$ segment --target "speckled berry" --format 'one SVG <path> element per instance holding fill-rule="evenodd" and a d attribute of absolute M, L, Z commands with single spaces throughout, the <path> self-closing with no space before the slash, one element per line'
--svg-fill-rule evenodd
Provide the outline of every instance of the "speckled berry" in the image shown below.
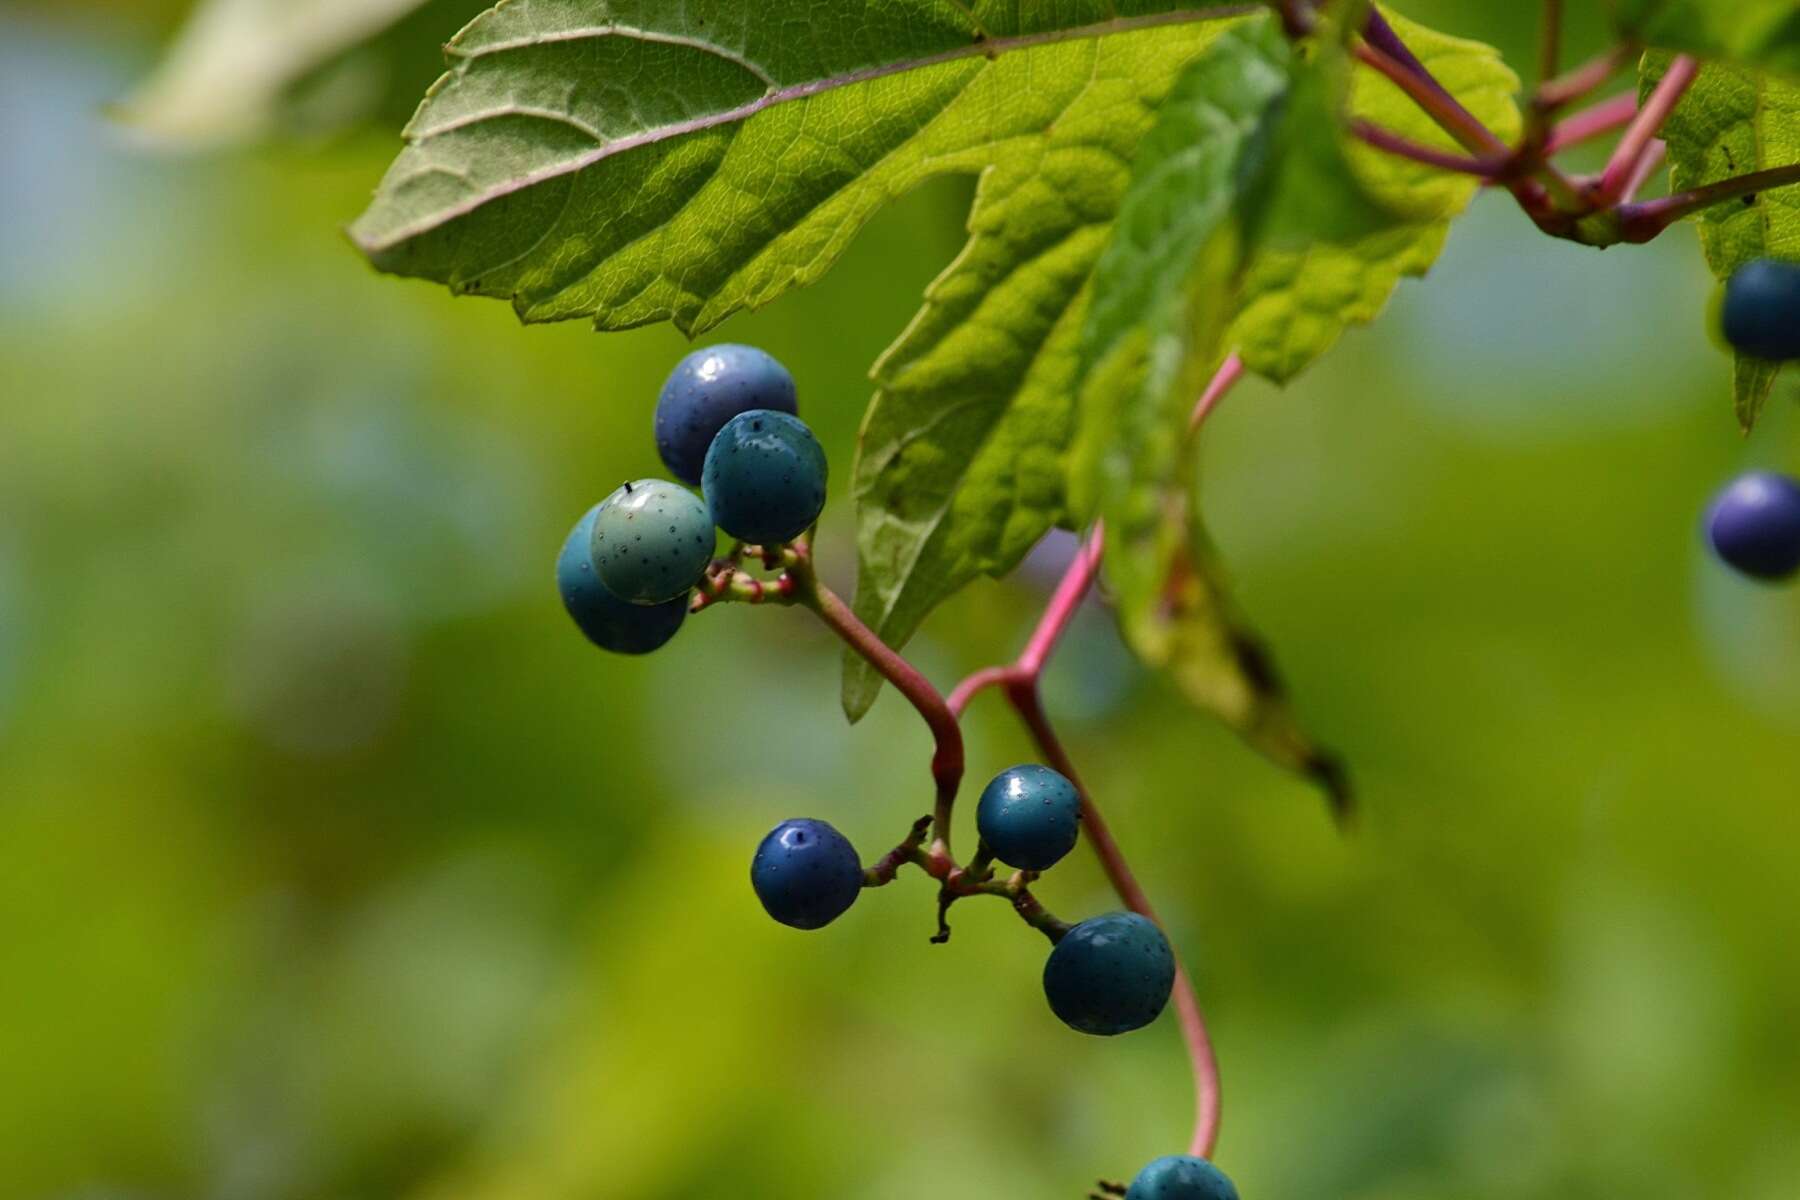
<path fill-rule="evenodd" d="M 752 544 L 768 545 L 788 542 L 811 526 L 825 507 L 827 464 L 822 448 L 802 420 L 784 413 L 759 410 L 741 414 L 728 421 L 713 441 L 706 455 L 702 486 L 714 523 L 735 539 Z"/>
<path fill-rule="evenodd" d="M 1141 1170 L 1126 1193 L 1126 1200 L 1239 1200 L 1238 1192 L 1229 1178 L 1208 1160 L 1190 1155 L 1171 1155 L 1155 1159 Z"/>
<path fill-rule="evenodd" d="M 1118 912 L 1087 919 L 1068 931 L 1055 946 L 1045 966 L 1043 984 L 1051 1008 L 1060 1019 L 1077 1031 L 1104 1036 L 1129 1032 L 1149 1024 L 1162 1012 L 1172 992 L 1176 963 L 1166 937 L 1153 922 L 1135 913 Z"/>
<path fill-rule="evenodd" d="M 1751 357 L 1773 361 L 1800 359 L 1800 263 L 1765 258 L 1752 261 L 1737 269 L 1727 282 L 1721 313 L 1722 333 L 1735 350 Z"/>
<path fill-rule="evenodd" d="M 1751 472 L 1737 478 L 1720 493 L 1710 508 L 1706 522 L 1707 537 L 1720 559 L 1743 573 L 1762 580 L 1780 581 L 1800 570 L 1800 483 L 1786 476 L 1768 472 Z"/>
<path fill-rule="evenodd" d="M 782 822 L 762 840 L 751 863 L 751 884 L 767 912 L 778 922 L 797 929 L 810 930 L 826 926 L 850 908 L 860 894 L 864 874 L 853 845 L 829 823 L 812 819 L 794 819 Z"/>
<path fill-rule="evenodd" d="M 715 537 L 712 523 L 700 498 L 675 483 L 647 478 L 622 485 L 602 503 L 594 524 L 592 555 L 602 583 L 619 598 L 635 604 L 658 604 L 684 594 L 697 584 L 711 561 Z"/>
<path fill-rule="evenodd" d="M 1059 773 L 1043 765 L 1025 764 L 1001 772 L 985 788 L 978 801 L 977 820 L 980 836 L 999 861 L 1016 868 L 1043 872 L 1056 864 L 1076 845 L 1079 832 L 1080 797 L 1072 783 Z"/>
<path fill-rule="evenodd" d="M 601 506 L 597 504 L 582 517 L 565 540 L 557 560 L 557 584 L 564 606 L 581 631 L 598 647 L 622 654 L 643 654 L 658 649 L 676 634 L 688 613 L 686 594 L 657 605 L 633 605 L 614 596 L 599 579 L 592 557 L 593 527 Z"/>
<path fill-rule="evenodd" d="M 726 343 L 697 350 L 682 359 L 663 386 L 654 415 L 655 440 L 662 459 L 675 477 L 695 486 L 701 482 L 706 453 L 720 429 L 735 416 L 751 410 L 770 410 L 791 414 L 798 413 L 794 378 L 780 362 L 756 347 Z"/>

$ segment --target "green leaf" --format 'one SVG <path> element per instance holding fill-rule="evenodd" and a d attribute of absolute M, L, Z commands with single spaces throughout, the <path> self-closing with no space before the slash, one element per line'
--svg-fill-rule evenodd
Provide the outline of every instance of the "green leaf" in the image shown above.
<path fill-rule="evenodd" d="M 1370 322 L 1377 316 L 1402 277 L 1423 275 L 1441 251 L 1451 219 L 1465 209 L 1480 187 L 1474 177 L 1438 170 L 1357 143 L 1344 150 L 1349 166 L 1370 198 L 1408 219 L 1386 222 L 1365 232 L 1332 232 L 1315 221 L 1301 224 L 1297 236 L 1267 236 L 1246 277 L 1240 315 L 1226 341 L 1240 352 L 1250 369 L 1283 384 L 1326 352 L 1348 326 Z M 1390 24 L 1438 80 L 1505 142 L 1518 138 L 1522 120 L 1513 99 L 1520 81 L 1491 46 L 1434 32 L 1384 9 Z M 1392 82 L 1377 72 L 1365 70 L 1350 75 L 1350 114 L 1425 144 L 1460 153 L 1459 146 Z"/>
<path fill-rule="evenodd" d="M 1223 353 L 1261 261 L 1325 241 L 1354 246 L 1405 221 L 1367 195 L 1344 154 L 1339 107 L 1347 89 L 1347 64 L 1333 44 L 1316 43 L 1311 62 L 1298 61 L 1271 17 L 1233 30 L 1190 67 L 1142 145 L 1113 239 L 1099 265 L 1083 337 L 1082 424 L 1072 496 L 1077 512 L 1104 517 L 1107 540 L 1106 566 L 1126 640 L 1146 663 L 1167 670 L 1192 702 L 1220 717 L 1276 762 L 1308 774 L 1324 786 L 1340 814 L 1349 806 L 1345 780 L 1334 762 L 1316 748 L 1295 720 L 1273 666 L 1231 601 L 1198 514 L 1194 492 L 1196 439 L 1188 434 L 1189 412 Z"/>
<path fill-rule="evenodd" d="M 1075 424 L 1072 404 L 1076 337 L 1084 316 L 1086 286 L 1124 189 L 1122 171 L 1088 176 L 1078 193 L 1062 180 L 985 179 L 971 222 L 973 240 L 933 288 L 913 325 L 876 368 L 879 391 L 867 418 L 856 474 L 860 557 L 856 612 L 890 644 L 903 645 L 935 606 L 979 574 L 1004 575 L 1049 527 L 1067 522 L 1063 470 Z M 1256 371 L 1283 382 L 1328 349 L 1347 325 L 1373 320 L 1402 276 L 1422 274 L 1439 252 L 1450 220 L 1477 191 L 1473 179 L 1421 166 L 1358 145 L 1349 148 L 1350 168 L 1379 201 L 1405 211 L 1408 220 L 1357 233 L 1301 223 L 1291 238 L 1269 236 L 1246 275 L 1237 325 L 1229 338 Z M 1389 12 L 1390 22 L 1440 80 L 1503 139 L 1518 135 L 1517 78 L 1490 47 L 1432 32 Z M 1351 102 L 1355 114 L 1432 145 L 1457 148 L 1397 87 L 1373 71 L 1354 75 Z M 852 720 L 865 712 L 880 690 L 881 679 L 855 655 L 845 656 L 844 704 Z M 1149 121 L 1134 105 L 1131 119 L 1107 125 L 1108 144 L 1127 157 Z M 1171 59 L 1139 60 L 1127 68 L 1142 86 L 1178 70 L 1198 44 Z M 1298 182 L 1289 199 L 1310 189 Z"/>
<path fill-rule="evenodd" d="M 890 644 L 903 645 L 933 608 L 978 575 L 1009 572 L 1040 537 L 1064 517 L 1065 458 L 1076 427 L 1073 398 L 1086 285 L 1112 229 L 1137 145 L 1182 68 L 1229 26 L 1219 22 L 1143 37 L 1099 41 L 1041 136 L 1014 145 L 982 175 L 969 221 L 971 238 L 959 256 L 927 291 L 925 307 L 873 370 L 879 389 L 865 420 L 854 477 L 859 516 L 857 614 Z M 878 695 L 882 680 L 858 655 L 846 655 L 843 700 L 850 719 L 859 719 Z"/>
<path fill-rule="evenodd" d="M 389 99 L 404 88 L 410 103 L 431 76 L 420 71 L 415 53 L 440 40 L 479 7 L 471 0 L 205 0 L 193 10 L 155 72 L 111 112 L 143 141 L 160 148 L 201 149 L 255 139 L 280 129 L 330 129 L 389 106 Z"/>
<path fill-rule="evenodd" d="M 1194 39 L 1193 26 L 1237 9 L 1183 6 L 1170 0 L 1077 0 L 1051 5 L 904 0 L 852 4 L 738 3 L 734 0 L 509 0 L 478 19 L 449 45 L 452 70 L 430 93 L 406 133 L 408 143 L 351 234 L 379 268 L 445 282 L 459 291 L 509 298 L 527 321 L 592 316 L 602 328 L 625 328 L 665 319 L 692 333 L 821 275 L 880 205 L 933 176 L 948 173 L 1078 173 L 1078 160 L 1106 170 L 1105 107 L 1087 113 L 1102 148 L 1069 147 L 1058 163 L 1041 161 L 1047 138 L 1081 97 L 1101 56 L 1155 55 L 1168 40 Z"/>
<path fill-rule="evenodd" d="M 1615 24 L 1620 33 L 1653 47 L 1730 60 L 1800 76 L 1800 7 L 1791 0 L 1614 0 Z"/>
<path fill-rule="evenodd" d="M 1721 64 L 1706 64 L 1660 131 L 1668 145 L 1672 188 L 1680 191 L 1767 168 L 1800 162 L 1800 85 L 1762 72 Z M 1702 248 L 1713 275 L 1723 281 L 1746 262 L 1768 256 L 1800 261 L 1800 184 L 1755 194 L 1701 211 L 1697 220 Z M 1738 356 L 1734 369 L 1734 408 L 1745 432 L 1753 427 L 1779 373 L 1779 365 Z M 1647 93 L 1666 70 L 1671 55 L 1659 52 L 1645 56 L 1640 87 Z"/>

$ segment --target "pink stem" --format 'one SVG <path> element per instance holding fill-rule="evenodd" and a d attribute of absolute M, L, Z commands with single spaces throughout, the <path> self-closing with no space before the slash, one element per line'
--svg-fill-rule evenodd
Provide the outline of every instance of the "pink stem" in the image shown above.
<path fill-rule="evenodd" d="M 1481 159 L 1432 147 L 1361 119 L 1353 119 L 1348 123 L 1352 134 L 1369 145 L 1402 158 L 1451 171 L 1489 178 L 1499 175 L 1507 165 L 1504 159 Z"/>
<path fill-rule="evenodd" d="M 1659 139 L 1653 139 L 1640 161 L 1637 169 L 1628 181 L 1620 199 L 1622 204 L 1630 202 L 1645 185 L 1653 173 L 1660 167 L 1667 155 L 1667 143 Z"/>
<path fill-rule="evenodd" d="M 1683 54 L 1672 61 L 1666 73 L 1631 121 L 1607 165 L 1592 199 L 1596 209 L 1613 207 L 1624 194 L 1657 132 L 1696 77 L 1699 69 L 1696 60 Z"/>
<path fill-rule="evenodd" d="M 1014 675 L 1034 680 L 1040 676 L 1049 656 L 1072 620 L 1097 576 L 1104 546 L 1104 523 L 1096 522 L 1093 531 L 1080 547 L 1053 594 L 1039 623 L 1013 668 Z"/>
<path fill-rule="evenodd" d="M 1128 908 L 1160 924 L 1153 907 L 1043 709 L 1039 687 L 1043 669 L 1098 575 L 1104 547 L 1104 529 L 1098 521 L 1058 584 L 1023 652 L 1012 665 L 987 667 L 967 677 L 952 691 L 947 708 L 959 718 L 975 695 L 988 687 L 1001 687 L 1048 764 L 1073 782 L 1081 799 L 1082 818 L 1087 837 L 1116 893 Z M 1189 1057 L 1195 1092 L 1195 1120 L 1188 1153 L 1210 1158 L 1217 1144 L 1222 1112 L 1221 1089 L 1217 1059 L 1191 979 L 1178 963 L 1173 995 L 1177 1019 Z M 1188 423 L 1191 437 L 1246 371 L 1241 356 L 1234 352 L 1223 361 L 1198 400 Z"/>
<path fill-rule="evenodd" d="M 1550 154 L 1587 141 L 1630 123 L 1637 111 L 1637 98 L 1634 94 L 1626 93 L 1601 102 L 1570 117 L 1553 127 L 1545 144 L 1544 153 Z"/>

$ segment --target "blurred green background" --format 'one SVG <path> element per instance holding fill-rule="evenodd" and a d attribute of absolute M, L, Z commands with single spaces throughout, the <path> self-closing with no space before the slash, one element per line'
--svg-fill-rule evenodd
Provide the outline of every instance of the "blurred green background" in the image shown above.
<path fill-rule="evenodd" d="M 186 5 L 173 0 L 0 2 L 0 1196 L 480 1200 L 1061 1197 L 1184 1143 L 1191 1098 L 1173 1022 L 1112 1042 L 1067 1032 L 1040 999 L 1042 944 L 999 905 L 961 905 L 952 944 L 933 948 L 930 890 L 912 876 L 813 936 L 768 922 L 746 884 L 751 847 L 780 817 L 825 816 L 872 857 L 926 807 L 925 736 L 892 694 L 854 730 L 838 714 L 834 647 L 797 612 L 726 609 L 695 620 L 666 652 L 634 662 L 589 649 L 559 611 L 550 565 L 568 525 L 621 478 L 658 471 L 648 423 L 657 385 L 686 344 L 668 327 L 603 338 L 578 325 L 522 330 L 503 307 L 374 276 L 341 238 L 396 146 L 391 102 L 359 126 L 193 158 L 136 155 L 99 114 L 148 71 Z M 1607 255 L 1539 238 L 1502 196 L 1481 198 L 1436 270 L 1288 392 L 1246 385 L 1217 416 L 1206 441 L 1207 503 L 1246 606 L 1275 643 L 1308 722 L 1353 765 L 1366 815 L 1353 837 L 1335 834 L 1318 800 L 1132 668 L 1099 611 L 1087 614 L 1048 684 L 1072 748 L 1196 972 L 1225 1067 L 1223 1162 L 1251 1200 L 1791 1199 L 1800 1187 L 1800 817 L 1800 594 L 1743 585 L 1705 560 L 1696 519 L 1712 488 L 1744 465 L 1800 466 L 1791 382 L 1747 443 L 1730 420 L 1726 364 L 1702 331 L 1708 282 L 1689 230 Z M 825 571 L 852 578 L 845 484 L 871 363 L 958 245 L 967 183 L 933 186 L 883 215 L 826 282 L 710 335 L 760 343 L 790 364 L 836 467 Z M 1030 575 L 973 588 L 928 625 L 915 656 L 940 683 L 1013 651 L 1046 584 Z M 1536 6 L 1443 1 L 1405 11 L 1530 60 Z M 996 700 L 970 721 L 976 779 L 1030 754 Z M 1098 870 L 1080 855 L 1041 888 L 1065 917 L 1113 907 Z M 438 2 L 397 61 L 428 77 L 432 47 L 480 4 Z"/>

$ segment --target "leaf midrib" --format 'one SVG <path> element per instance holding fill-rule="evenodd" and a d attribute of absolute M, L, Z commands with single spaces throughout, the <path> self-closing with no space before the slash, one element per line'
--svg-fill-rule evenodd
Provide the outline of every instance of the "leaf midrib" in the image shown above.
<path fill-rule="evenodd" d="M 1167 26 L 1205 22 L 1250 14 L 1263 8 L 1262 4 L 1248 3 L 1209 6 L 1112 20 L 1081 26 L 999 38 L 985 38 L 935 54 L 877 65 L 772 89 L 742 105 L 614 139 L 572 159 L 488 187 L 463 200 L 372 240 L 352 231 L 351 238 L 365 254 L 379 254 L 510 195 L 589 168 L 620 153 L 748 119 L 781 104 L 894 75 L 977 57 L 993 59 L 1013 51 Z M 633 36 L 639 32 L 622 26 L 594 30 L 593 36 Z"/>

